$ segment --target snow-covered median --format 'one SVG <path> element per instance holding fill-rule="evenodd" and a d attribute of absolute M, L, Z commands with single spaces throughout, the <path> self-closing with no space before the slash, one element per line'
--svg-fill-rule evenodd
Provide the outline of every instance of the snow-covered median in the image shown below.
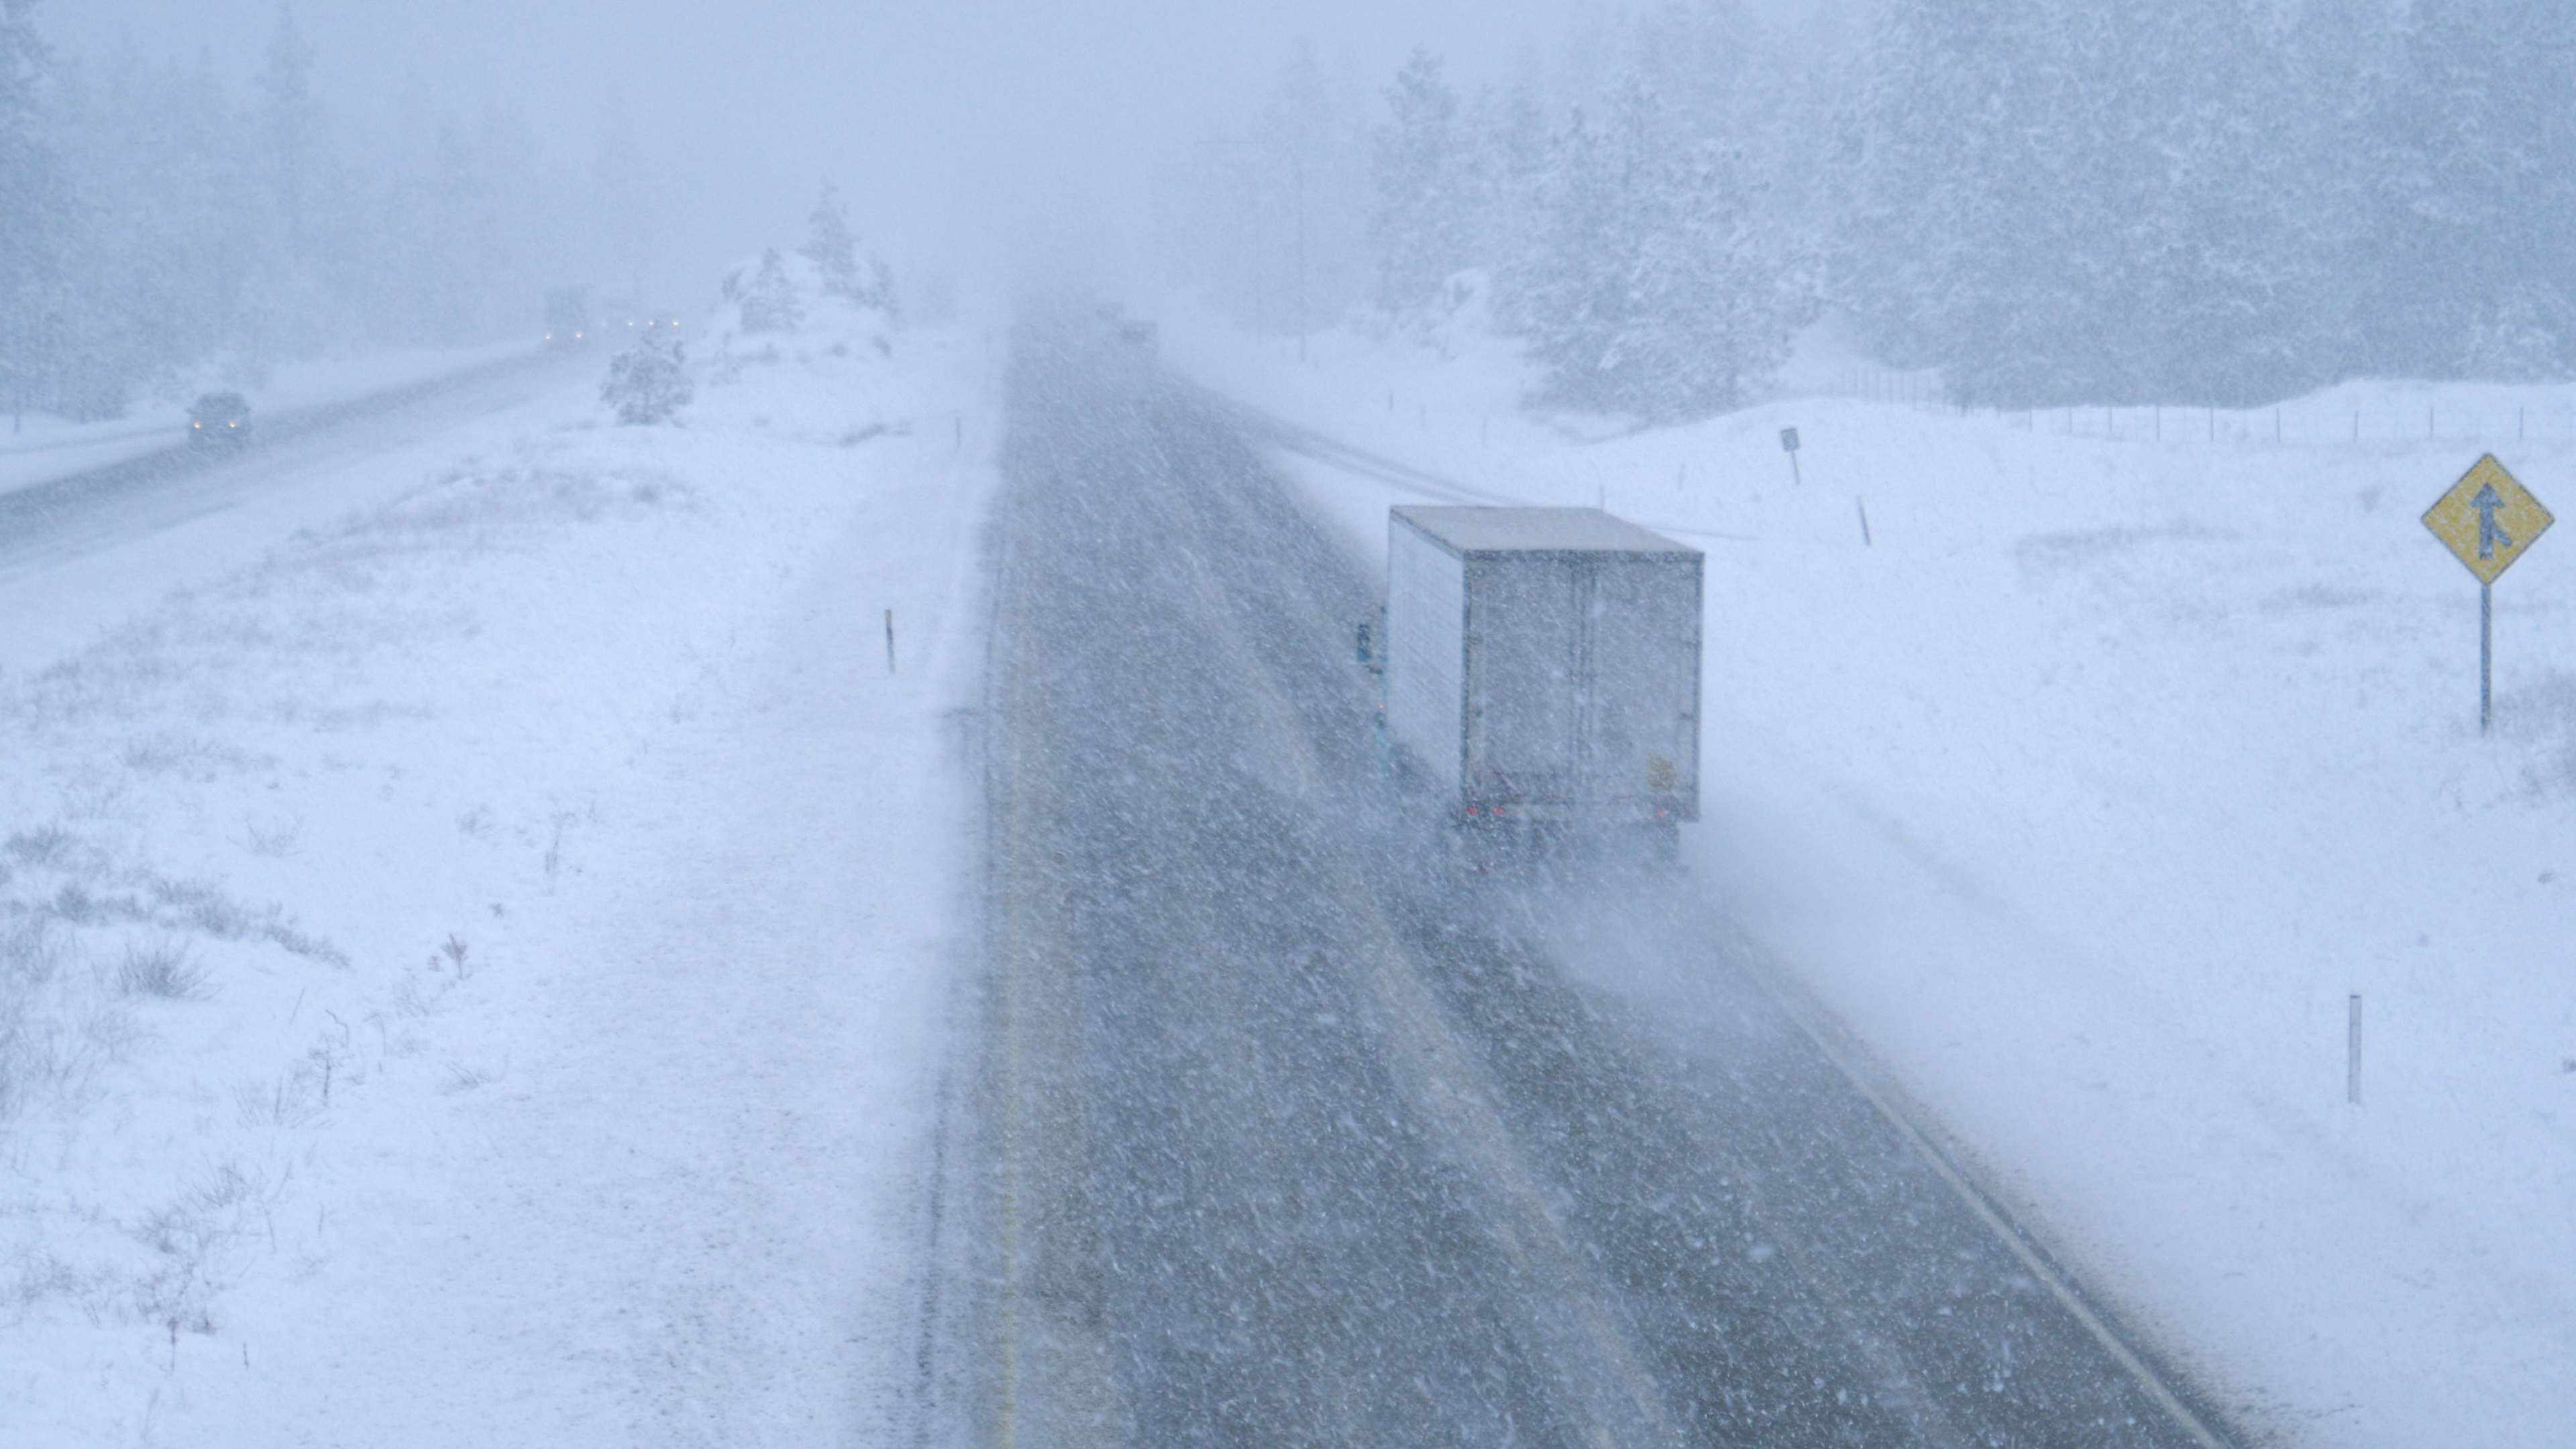
<path fill-rule="evenodd" d="M 2243 1425 L 2276 1443 L 2349 1446 L 2553 1443 L 2576 1415 L 2576 712 L 2576 537 L 2553 533 L 2496 586 L 2498 730 L 2477 734 L 2477 586 L 2417 516 L 2489 448 L 2545 501 L 2576 508 L 2576 388 L 2356 385 L 2258 413 L 2128 410 L 1993 417 L 1821 396 L 1781 400 L 1692 427 L 1637 432 L 1519 413 L 1520 370 L 1492 340 L 1451 338 L 1454 358 L 1334 332 L 1295 343 L 1245 338 L 1173 311 L 1162 331 L 1176 365 L 1281 417 L 1503 499 L 1606 507 L 1707 549 L 1705 818 L 1685 844 L 1695 869 L 1890 1071 L 2030 1225 Z M 1290 459 L 1365 557 L 1382 560 L 1386 505 L 1418 498 L 1348 469 Z M 2346 1102 L 2348 999 L 2364 998 L 2362 1103 Z M 1798 474 L 1780 440 L 1799 429 Z"/>
<path fill-rule="evenodd" d="M 835 1442 L 889 1414 L 906 1365 L 920 1166 L 961 934 L 968 801 L 948 713 L 980 680 L 975 533 L 989 489 L 997 368 L 974 327 L 896 334 L 886 355 L 861 317 L 823 318 L 702 383 L 685 428 L 611 428 L 591 395 L 567 394 L 542 426 L 225 577 L 159 599 L 141 588 L 125 621 L 49 667 L 0 682 L 0 1270 L 0 1439 L 26 1444 L 601 1444 Z"/>

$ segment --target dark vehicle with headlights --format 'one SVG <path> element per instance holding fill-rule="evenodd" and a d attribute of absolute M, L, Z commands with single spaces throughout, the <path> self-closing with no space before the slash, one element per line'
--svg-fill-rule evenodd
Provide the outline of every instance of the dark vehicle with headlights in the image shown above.
<path fill-rule="evenodd" d="M 190 408 L 190 436 L 192 444 L 202 446 L 236 446 L 247 442 L 249 437 L 249 406 L 239 393 L 222 392 L 201 395 Z"/>
<path fill-rule="evenodd" d="M 578 287 L 558 287 L 548 290 L 545 299 L 546 325 L 546 346 L 554 350 L 576 350 L 590 345 L 592 328 L 586 288 Z"/>

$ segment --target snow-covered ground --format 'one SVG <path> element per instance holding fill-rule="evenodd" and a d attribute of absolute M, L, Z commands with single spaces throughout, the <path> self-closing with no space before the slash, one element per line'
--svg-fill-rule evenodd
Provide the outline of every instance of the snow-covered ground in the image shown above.
<path fill-rule="evenodd" d="M 979 326 L 893 334 L 885 356 L 867 314 L 841 314 L 709 371 L 683 429 L 609 427 L 592 379 L 422 445 L 292 483 L 309 525 L 242 508 L 68 563 L 78 587 L 41 572 L 4 581 L 21 610 L 62 586 L 71 624 L 29 629 L 0 671 L 0 1299 L 0 1440 L 13 1445 L 830 1443 L 871 1437 L 909 1370 L 919 1154 L 946 1040 L 971 800 L 947 712 L 981 683 L 975 530 L 989 488 L 997 369 Z"/>
<path fill-rule="evenodd" d="M 258 382 L 227 383 L 215 377 L 138 402 L 124 418 L 79 424 L 39 413 L 9 419 L 0 432 L 0 493 L 123 461 L 187 442 L 190 404 L 200 391 L 230 390 L 242 393 L 255 419 L 330 405 L 403 388 L 535 353 L 537 342 L 516 341 L 462 349 L 393 349 L 335 359 L 297 361 L 268 368 Z"/>
<path fill-rule="evenodd" d="M 946 741 L 980 664 L 974 530 L 991 484 L 997 363 L 980 320 L 874 347 L 866 317 L 838 317 L 708 372 L 685 429 L 608 427 L 588 382 L 443 437 L 282 482 L 279 498 L 0 580 L 0 718 L 0 1441 L 50 1444 L 839 1442 L 881 1428 L 903 1372 L 923 1122 L 944 1048 L 971 794 Z M 1276 414 L 1502 498 L 1606 505 L 1709 549 L 1707 821 L 1687 838 L 1693 865 L 2048 1243 L 2250 1427 L 2289 1445 L 2541 1444 L 2576 1413 L 2576 1000 L 2563 959 L 2576 869 L 2576 537 L 2543 540 L 2497 587 L 2498 730 L 2477 735 L 2475 586 L 2416 516 L 2487 447 L 2546 500 L 2576 498 L 2576 390 L 2358 385 L 2260 412 L 1962 416 L 1914 405 L 1929 387 L 1818 350 L 1791 371 L 1797 394 L 1695 427 L 1638 432 L 1524 415 L 1510 355 L 1466 332 L 1453 357 L 1339 333 L 1281 345 L 1166 311 L 1162 335 L 1176 366 Z M 1382 550 L 1387 484 L 1290 460 L 1364 557 Z M 2366 1002 L 2363 1104 L 2345 1102 L 2347 1001 Z"/>
<path fill-rule="evenodd" d="M 2576 536 L 2544 539 L 2496 587 L 2497 730 L 2479 737 L 2477 584 L 2417 519 L 2488 448 L 2544 500 L 2576 507 L 2576 389 L 2358 384 L 2257 412 L 2097 410 L 1994 417 L 1914 405 L 1931 388 L 1813 351 L 1788 372 L 1799 393 L 1695 426 L 1641 431 L 1520 413 L 1526 380 L 1509 352 L 1461 327 L 1447 351 L 1335 332 L 1296 342 L 1246 337 L 1171 304 L 1161 321 L 1173 365 L 1276 416 L 1507 500 L 1605 506 L 1707 549 L 1705 822 L 1686 837 L 1688 859 L 2025 1220 L 2154 1343 L 2267 1443 L 2351 1446 L 2556 1443 L 2576 1419 L 2576 607 Z M 1307 458 L 1287 460 L 1364 556 L 1383 560 L 1385 507 L 1420 496 Z M 2362 1103 L 2346 1102 L 2348 999 L 2365 1015 Z M 1800 430 L 1796 476 L 1779 433 Z"/>

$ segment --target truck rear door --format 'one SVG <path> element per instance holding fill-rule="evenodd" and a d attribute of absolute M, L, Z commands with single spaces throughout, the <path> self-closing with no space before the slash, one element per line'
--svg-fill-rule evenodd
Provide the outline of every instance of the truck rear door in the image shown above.
<path fill-rule="evenodd" d="M 1590 704 L 1585 723 L 1586 795 L 1620 815 L 1650 816 L 1658 807 L 1696 818 L 1697 734 L 1700 587 L 1695 559 L 1626 558 L 1604 561 L 1593 571 L 1586 605 L 1589 678 L 1582 692 Z"/>
<path fill-rule="evenodd" d="M 1576 753 L 1582 703 L 1577 688 L 1580 610 L 1577 571 L 1562 560 L 1540 557 L 1479 559 L 1470 569 L 1468 626 L 1470 630 L 1465 798 L 1471 803 L 1505 802 L 1552 816 L 1576 799 L 1581 785 Z"/>

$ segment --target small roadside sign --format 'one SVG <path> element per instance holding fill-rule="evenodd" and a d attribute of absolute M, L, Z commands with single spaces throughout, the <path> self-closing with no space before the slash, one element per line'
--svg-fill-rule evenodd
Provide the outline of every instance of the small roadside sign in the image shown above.
<path fill-rule="evenodd" d="M 1793 469 L 1793 483 L 1802 483 L 1797 455 L 1801 446 L 1797 429 L 1793 427 L 1781 429 L 1780 438 L 1783 449 L 1791 458 Z"/>
<path fill-rule="evenodd" d="M 2485 734 L 2492 720 L 2492 585 L 2554 521 L 2552 515 L 2491 453 L 2481 457 L 2423 516 L 2424 525 L 2481 581 L 2480 730 Z"/>
<path fill-rule="evenodd" d="M 2548 510 L 2490 454 L 2484 456 L 2427 511 L 2422 521 L 2483 584 L 2492 584 L 2555 520 Z"/>

